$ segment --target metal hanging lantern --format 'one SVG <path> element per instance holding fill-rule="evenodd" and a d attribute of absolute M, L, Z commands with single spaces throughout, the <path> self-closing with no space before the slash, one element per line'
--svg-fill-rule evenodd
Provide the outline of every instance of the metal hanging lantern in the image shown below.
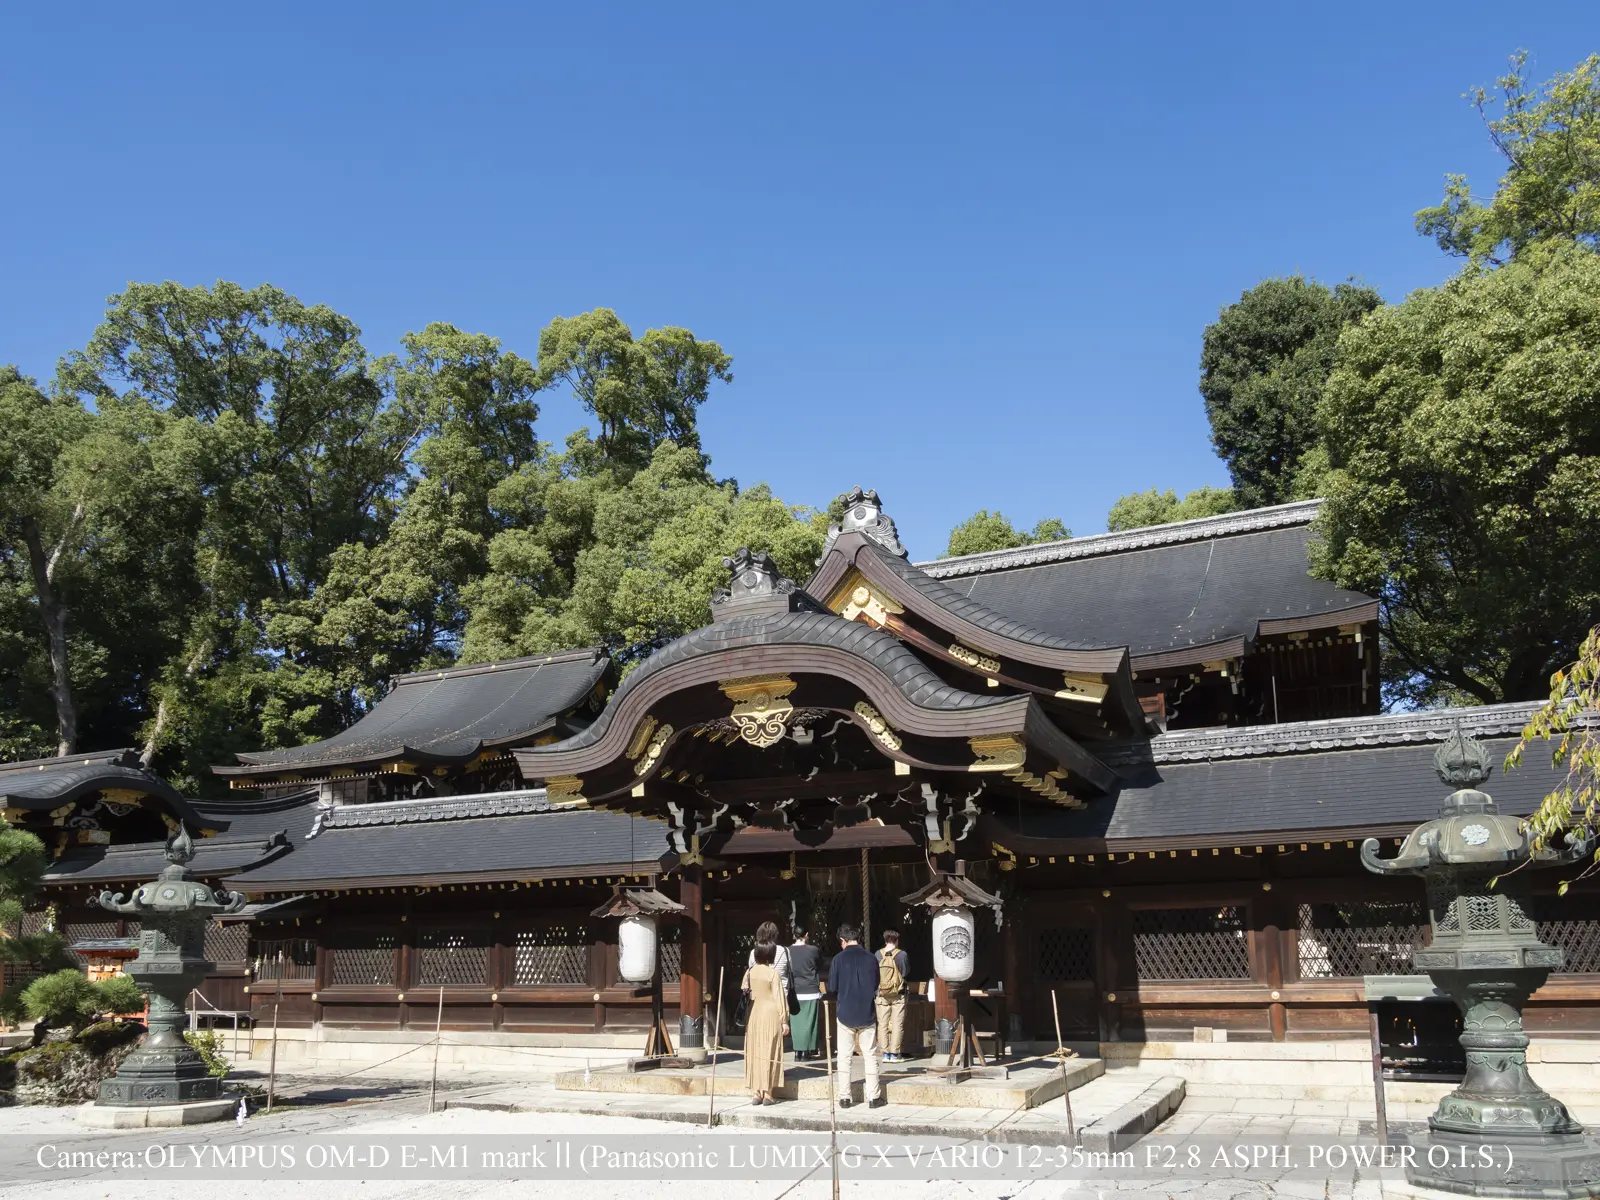
<path fill-rule="evenodd" d="M 1477 788 L 1491 774 L 1487 751 L 1458 729 L 1434 756 L 1440 780 L 1457 789 L 1442 804 L 1438 817 L 1411 831 L 1394 859 L 1379 859 L 1377 839 L 1366 839 L 1361 850 L 1363 865 L 1373 873 L 1420 875 L 1426 883 L 1432 942 L 1413 951 L 1412 961 L 1461 1008 L 1466 1069 L 1462 1084 L 1442 1099 L 1425 1134 L 1413 1135 L 1416 1162 L 1406 1168 L 1411 1184 L 1483 1196 L 1592 1196 L 1592 1169 L 1600 1150 L 1562 1103 L 1537 1086 L 1528 1074 L 1522 1010 L 1527 1000 L 1564 961 L 1564 950 L 1540 941 L 1528 898 L 1529 870 L 1574 861 L 1590 852 L 1589 839 L 1569 835 L 1565 850 L 1534 853 L 1523 821 L 1500 813 L 1492 797 Z M 1517 1179 L 1505 1176 L 1503 1152 L 1492 1170 L 1483 1166 L 1478 1149 L 1508 1147 L 1515 1159 Z"/>

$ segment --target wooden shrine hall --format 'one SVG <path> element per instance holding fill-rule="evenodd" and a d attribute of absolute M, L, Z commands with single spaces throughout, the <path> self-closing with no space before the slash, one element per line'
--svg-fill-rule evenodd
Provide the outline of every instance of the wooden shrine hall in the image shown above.
<path fill-rule="evenodd" d="M 705 1045 L 708 1017 L 735 995 L 758 924 L 808 930 L 828 955 L 840 921 L 900 930 L 915 984 L 906 1053 L 948 1038 L 960 1005 L 1010 1042 L 1053 1041 L 1052 993 L 1071 1041 L 1096 1045 L 1193 1041 L 1197 1029 L 1238 1042 L 1323 1042 L 1367 1037 L 1363 975 L 1405 973 L 1427 923 L 1420 886 L 1364 873 L 1356 849 L 1364 837 L 1397 839 L 1433 814 L 1444 792 L 1430 765 L 1434 749 L 1459 726 L 1503 760 L 1532 705 L 1380 715 L 1376 601 L 1310 577 L 1306 559 L 1316 501 L 913 565 L 876 493 L 857 489 L 808 581 L 782 579 L 765 554 L 736 553 L 704 626 L 666 645 L 622 678 L 605 653 L 588 650 L 403 676 L 359 723 L 322 743 L 246 755 L 215 768 L 228 797 L 193 801 L 152 791 L 148 804 L 202 832 L 193 869 L 252 899 L 218 934 L 210 1001 L 315 1033 L 433 1029 L 441 1003 L 444 1028 L 485 1038 L 525 1033 L 582 1045 L 641 1034 L 652 1022 L 652 988 L 619 975 L 617 922 L 593 915 L 619 884 L 654 888 L 677 903 L 660 924 L 660 994 L 680 1050 Z M 1541 935 L 1566 947 L 1568 965 L 1531 1002 L 1527 1026 L 1537 1036 L 1600 1038 L 1600 910 L 1579 888 L 1569 898 L 1541 897 Z M 92 896 L 153 874 L 159 828 L 93 842 L 58 838 L 47 888 L 70 938 L 111 936 Z M 930 911 L 908 900 L 944 873 L 998 902 L 976 914 L 969 981 L 931 990 Z M 8 821 L 44 828 L 63 803 L 14 802 L 11 781 L 73 769 L 64 759 L 0 768 Z M 1552 773 L 1531 763 L 1488 784 L 1505 812 L 1528 813 L 1552 785 Z"/>

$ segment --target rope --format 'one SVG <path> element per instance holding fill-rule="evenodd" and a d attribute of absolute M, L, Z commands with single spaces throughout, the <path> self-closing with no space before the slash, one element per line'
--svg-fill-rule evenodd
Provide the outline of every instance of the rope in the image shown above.
<path fill-rule="evenodd" d="M 863 946 L 870 945 L 870 877 L 868 859 L 868 849 L 864 846 L 860 852 L 860 879 L 862 916 L 860 941 Z"/>

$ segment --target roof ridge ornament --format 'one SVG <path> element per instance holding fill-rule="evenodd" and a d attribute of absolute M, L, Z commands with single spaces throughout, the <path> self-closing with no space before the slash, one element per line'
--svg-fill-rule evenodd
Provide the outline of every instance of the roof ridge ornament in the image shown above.
<path fill-rule="evenodd" d="M 909 559 L 908 552 L 900 541 L 895 521 L 885 514 L 878 493 L 872 489 L 864 489 L 857 485 L 842 497 L 847 509 L 840 523 L 830 524 L 823 552 L 824 558 L 834 542 L 841 533 L 860 532 L 889 553 L 900 558 Z"/>
<path fill-rule="evenodd" d="M 731 572 L 729 587 L 716 589 L 712 594 L 711 607 L 713 622 L 745 616 L 787 613 L 805 605 L 805 595 L 794 582 L 783 574 L 769 553 L 765 551 L 753 551 L 748 547 L 741 547 L 730 556 L 723 558 L 722 565 Z"/>

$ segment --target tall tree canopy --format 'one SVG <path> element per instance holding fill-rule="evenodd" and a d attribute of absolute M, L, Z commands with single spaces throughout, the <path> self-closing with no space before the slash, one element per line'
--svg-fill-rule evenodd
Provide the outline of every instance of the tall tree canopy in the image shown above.
<path fill-rule="evenodd" d="M 1319 441 L 1316 411 L 1344 329 L 1383 303 L 1376 292 L 1349 282 L 1330 288 L 1298 276 L 1267 280 L 1246 292 L 1203 332 L 1200 385 L 1216 451 L 1228 466 L 1238 507 L 1251 508 L 1310 497 L 1316 491 L 1317 479 L 1296 480 Z"/>
<path fill-rule="evenodd" d="M 239 749 L 292 744 L 327 735 L 361 717 L 395 672 L 598 642 L 635 653 L 700 622 L 723 556 L 744 543 L 766 549 L 800 575 L 821 546 L 822 525 L 813 513 L 784 506 L 766 490 L 711 479 L 695 422 L 714 382 L 731 380 L 731 356 L 681 327 L 634 334 L 610 309 L 554 320 L 539 338 L 537 359 L 522 358 L 492 337 L 436 322 L 403 337 L 400 354 L 372 358 L 349 318 L 271 287 L 135 284 L 111 299 L 105 319 L 82 350 L 66 356 L 48 392 L 12 368 L 0 369 L 0 754 L 7 758 L 133 743 L 184 787 L 207 786 L 206 766 Z M 600 429 L 574 433 L 560 454 L 536 437 L 539 391 L 564 384 L 591 410 Z"/>
<path fill-rule="evenodd" d="M 1017 530 L 1001 512 L 983 509 L 977 512 L 952 530 L 949 537 L 946 556 L 954 556 L 1013 548 L 1041 542 L 1068 539 L 1072 534 L 1059 518 L 1043 518 L 1030 530 Z"/>
<path fill-rule="evenodd" d="M 1239 507 L 1232 489 L 1203 486 L 1189 492 L 1180 499 L 1172 488 L 1162 491 L 1152 488 L 1146 491 L 1126 494 L 1117 500 L 1108 514 L 1107 529 L 1112 532 L 1219 515 L 1233 511 Z"/>
<path fill-rule="evenodd" d="M 1494 145 L 1508 165 L 1495 193 L 1487 202 L 1474 198 L 1464 175 L 1448 175 L 1444 200 L 1415 214 L 1418 231 L 1434 238 L 1443 250 L 1481 264 L 1503 264 L 1531 245 L 1550 240 L 1570 241 L 1593 248 L 1600 243 L 1600 54 L 1592 55 L 1570 72 L 1557 75 L 1538 90 L 1526 77 L 1527 54 L 1514 55 L 1510 71 L 1497 81 L 1498 101 L 1480 86 L 1470 94 Z M 1496 101 L 1500 109 L 1498 117 L 1489 114 Z"/>
<path fill-rule="evenodd" d="M 1471 271 L 1374 314 L 1344 334 L 1338 367 L 1329 378 L 1322 413 L 1332 469 L 1313 567 L 1327 579 L 1380 596 L 1392 694 L 1421 703 L 1461 697 L 1488 703 L 1545 696 L 1552 671 L 1572 661 L 1600 609 L 1600 541 L 1593 537 L 1600 501 L 1600 255 L 1558 242 L 1493 271 Z"/>

